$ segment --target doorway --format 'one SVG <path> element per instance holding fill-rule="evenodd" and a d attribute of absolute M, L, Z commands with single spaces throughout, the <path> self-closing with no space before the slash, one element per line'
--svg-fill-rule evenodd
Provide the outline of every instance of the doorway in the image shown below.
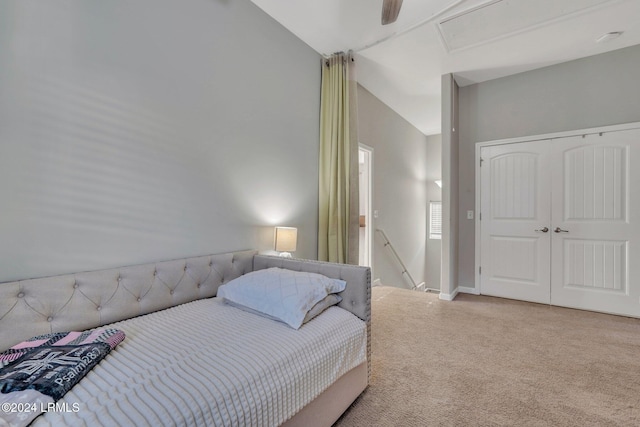
<path fill-rule="evenodd" d="M 372 267 L 373 218 L 372 213 L 372 183 L 373 173 L 372 169 L 373 163 L 373 148 L 367 146 L 363 144 L 359 144 L 359 216 L 359 265 L 364 266 Z"/>

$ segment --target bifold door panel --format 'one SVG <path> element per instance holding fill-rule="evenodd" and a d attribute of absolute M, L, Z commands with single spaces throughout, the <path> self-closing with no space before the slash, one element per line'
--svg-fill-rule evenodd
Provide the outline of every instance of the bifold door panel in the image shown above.
<path fill-rule="evenodd" d="M 481 151 L 481 263 L 480 290 L 483 294 L 640 317 L 640 253 L 638 247 L 640 237 L 638 196 L 632 196 L 640 187 L 640 161 L 636 168 L 631 167 L 640 150 L 640 130 L 632 130 L 565 138 L 485 147 Z"/>

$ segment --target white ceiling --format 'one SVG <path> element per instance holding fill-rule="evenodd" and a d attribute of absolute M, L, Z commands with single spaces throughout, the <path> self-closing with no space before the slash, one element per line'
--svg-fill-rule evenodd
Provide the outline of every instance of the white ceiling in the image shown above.
<path fill-rule="evenodd" d="M 251 0 L 258 6 L 322 55 L 352 49 L 357 52 L 357 76 L 360 84 L 427 135 L 440 133 L 440 87 L 442 74 L 454 73 L 458 84 L 463 86 L 579 58 L 640 44 L 640 0 L 404 0 L 397 23 L 386 26 L 380 25 L 382 0 Z M 595 43 L 596 39 L 606 32 L 623 31 L 622 37 L 603 43 Z"/>

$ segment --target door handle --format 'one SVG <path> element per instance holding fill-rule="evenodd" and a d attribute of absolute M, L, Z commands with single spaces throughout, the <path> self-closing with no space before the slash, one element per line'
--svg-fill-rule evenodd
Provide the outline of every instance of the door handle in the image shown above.
<path fill-rule="evenodd" d="M 536 232 L 541 232 L 546 233 L 550 230 L 549 229 L 548 227 L 543 227 L 545 228 L 533 230 Z"/>
<path fill-rule="evenodd" d="M 560 233 L 562 232 L 566 233 L 570 232 L 568 230 L 564 230 L 559 227 L 556 227 L 554 230 L 555 233 Z"/>

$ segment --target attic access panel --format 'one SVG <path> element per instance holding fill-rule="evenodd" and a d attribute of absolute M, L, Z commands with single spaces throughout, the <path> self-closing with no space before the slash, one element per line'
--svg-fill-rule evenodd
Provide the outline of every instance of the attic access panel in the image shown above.
<path fill-rule="evenodd" d="M 437 25 L 446 48 L 449 52 L 481 44 L 554 21 L 616 0 L 505 0 L 493 0 L 474 8 L 443 19 Z"/>

